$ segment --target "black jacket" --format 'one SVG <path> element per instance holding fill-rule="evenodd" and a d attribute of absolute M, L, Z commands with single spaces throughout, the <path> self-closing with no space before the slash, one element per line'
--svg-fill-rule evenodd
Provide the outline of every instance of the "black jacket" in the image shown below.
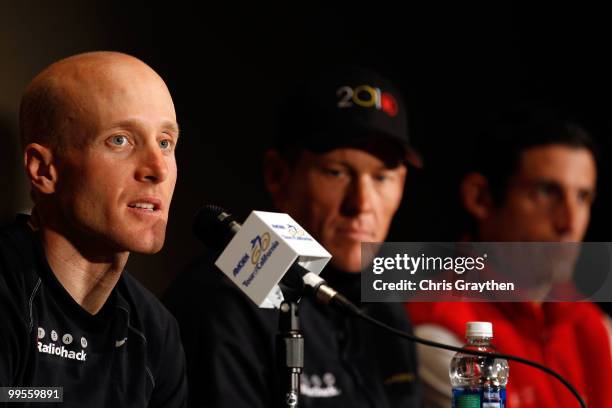
<path fill-rule="evenodd" d="M 267 408 L 278 406 L 278 376 L 275 367 L 275 336 L 277 332 L 278 311 L 258 308 L 244 295 L 214 266 L 211 258 L 203 257 L 177 279 L 165 298 L 166 305 L 179 321 L 188 363 L 188 376 L 190 384 L 190 405 L 194 407 Z M 358 319 L 344 316 L 329 308 L 317 304 L 308 299 L 302 299 L 299 309 L 302 329 L 305 340 L 305 361 L 301 384 L 300 408 L 344 407 L 359 408 L 418 407 L 418 384 L 416 378 L 416 358 L 413 344 L 386 334 Z M 412 331 L 402 304 L 373 303 L 360 305 L 369 314 L 396 328 Z M 355 302 L 360 297 L 360 275 L 333 271 L 328 268 L 323 274 L 330 284 Z"/>
<path fill-rule="evenodd" d="M 184 355 L 176 322 L 159 301 L 125 272 L 102 309 L 95 315 L 90 315 L 75 302 L 57 280 L 48 265 L 38 238 L 27 225 L 27 216 L 20 216 L 17 223 L 0 231 L 0 387 L 63 387 L 63 407 L 186 407 L 187 386 Z M 8 402 L 10 408 L 18 405 Z"/>

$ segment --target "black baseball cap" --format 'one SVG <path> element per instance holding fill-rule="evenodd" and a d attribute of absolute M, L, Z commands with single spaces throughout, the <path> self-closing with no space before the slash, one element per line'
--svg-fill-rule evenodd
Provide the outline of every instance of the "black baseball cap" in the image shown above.
<path fill-rule="evenodd" d="M 405 105 L 398 90 L 386 79 L 370 69 L 354 66 L 336 66 L 300 84 L 285 100 L 281 109 L 280 128 L 275 141 L 278 149 L 303 148 L 317 152 L 324 152 L 342 147 L 353 147 L 365 150 L 381 158 L 392 168 L 403 162 L 416 167 L 422 167 L 421 158 L 410 145 L 409 140 L 407 115 Z"/>

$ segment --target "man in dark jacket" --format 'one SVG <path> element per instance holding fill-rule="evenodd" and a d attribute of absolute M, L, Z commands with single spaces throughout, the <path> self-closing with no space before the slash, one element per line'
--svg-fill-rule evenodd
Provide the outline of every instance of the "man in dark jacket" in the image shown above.
<path fill-rule="evenodd" d="M 185 361 L 176 322 L 158 300 L 123 271 L 130 252 L 155 253 L 163 246 L 169 207 L 177 176 L 174 152 L 178 131 L 172 99 L 164 82 L 150 67 L 134 57 L 114 52 L 95 52 L 74 56 L 54 63 L 39 74 L 26 89 L 21 103 L 20 124 L 25 166 L 35 204 L 31 216 L 19 216 L 16 223 L 0 231 L 0 385 L 3 389 L 0 401 L 23 402 L 31 395 L 38 401 L 56 402 L 61 398 L 65 407 L 184 407 L 187 400 Z M 42 387 L 45 393 L 24 393 L 20 387 Z"/>
<path fill-rule="evenodd" d="M 277 209 L 290 215 L 334 256 L 321 274 L 328 282 L 371 315 L 397 328 L 409 331 L 411 326 L 399 304 L 365 304 L 360 301 L 361 242 L 385 241 L 393 217 L 401 202 L 408 163 L 418 164 L 417 157 L 409 147 L 405 109 L 398 93 L 387 81 L 370 71 L 357 68 L 341 68 L 300 86 L 286 103 L 281 119 L 281 130 L 274 147 L 266 153 L 264 163 L 265 184 Z M 278 325 L 277 310 L 258 309 L 213 266 L 213 257 L 203 257 L 178 279 L 167 295 L 167 305 L 179 321 L 188 360 L 192 404 L 199 407 L 266 408 L 284 405 L 275 363 L 274 340 Z M 411 344 L 374 329 L 358 319 L 344 315 L 304 297 L 299 306 L 302 331 L 305 339 L 305 358 L 301 384 L 300 407 L 417 407 L 418 393 L 414 348 Z"/>

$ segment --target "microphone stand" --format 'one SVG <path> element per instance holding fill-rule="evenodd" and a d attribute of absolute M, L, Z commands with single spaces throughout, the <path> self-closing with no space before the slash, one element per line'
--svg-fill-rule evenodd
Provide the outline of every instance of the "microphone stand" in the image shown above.
<path fill-rule="evenodd" d="M 279 328 L 276 337 L 276 356 L 278 371 L 280 373 L 279 392 L 279 396 L 281 399 L 279 406 L 291 408 L 296 408 L 299 406 L 300 384 L 300 376 L 302 372 L 304 363 L 304 338 L 301 332 L 297 302 L 292 300 L 286 300 L 281 303 L 279 311 Z"/>

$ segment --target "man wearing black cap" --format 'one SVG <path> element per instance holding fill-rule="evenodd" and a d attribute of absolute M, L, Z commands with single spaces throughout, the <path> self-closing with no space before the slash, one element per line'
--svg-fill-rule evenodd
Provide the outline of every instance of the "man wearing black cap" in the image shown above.
<path fill-rule="evenodd" d="M 394 304 L 360 304 L 361 242 L 380 242 L 385 240 L 392 219 L 401 202 L 408 164 L 419 165 L 417 157 L 408 147 L 406 115 L 400 96 L 386 80 L 367 70 L 356 68 L 339 68 L 303 85 L 285 106 L 290 110 L 282 114 L 281 129 L 275 147 L 266 152 L 264 166 L 265 184 L 278 210 L 289 214 L 334 256 L 322 275 L 330 284 L 363 308 L 370 315 L 400 329 L 411 330 L 402 306 Z M 232 407 L 271 407 L 281 405 L 278 390 L 279 375 L 275 371 L 274 337 L 277 330 L 277 311 L 258 309 L 217 271 L 209 271 L 212 259 L 202 259 L 188 272 L 182 275 L 168 294 L 167 305 L 179 320 L 189 364 L 188 375 L 192 391 L 191 402 L 194 406 Z M 354 318 L 345 316 L 305 298 L 300 304 L 300 315 L 305 344 L 305 358 L 301 384 L 300 407 L 416 407 L 418 391 L 414 350 L 410 344 L 381 332 Z"/>

